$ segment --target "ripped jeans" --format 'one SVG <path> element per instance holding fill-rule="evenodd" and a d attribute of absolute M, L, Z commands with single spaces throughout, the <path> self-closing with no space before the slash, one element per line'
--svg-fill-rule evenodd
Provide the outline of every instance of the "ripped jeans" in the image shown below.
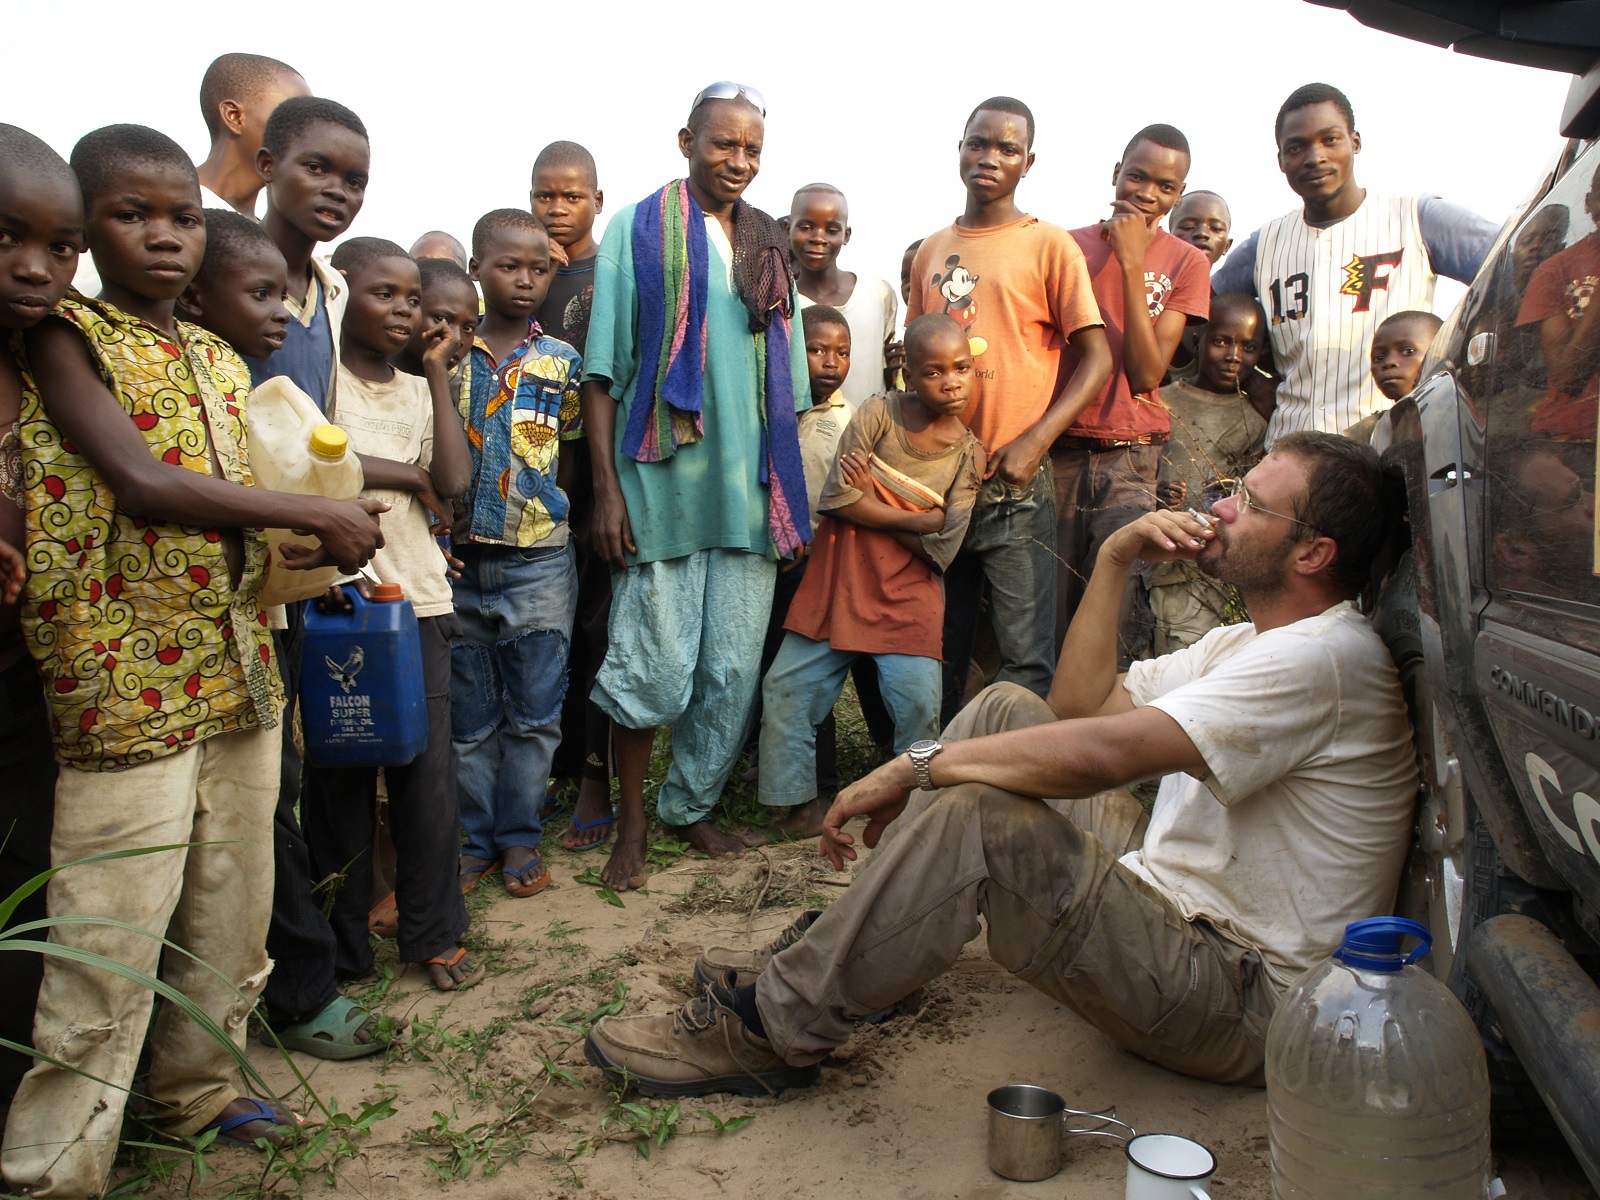
<path fill-rule="evenodd" d="M 195 955 L 167 951 L 151 936 L 97 924 L 58 925 L 49 930 L 49 942 L 97 952 L 149 974 L 157 971 L 243 1047 L 246 1019 L 271 967 L 264 948 L 272 901 L 273 829 L 283 726 L 215 734 L 185 750 L 113 774 L 62 767 L 57 785 L 51 861 L 58 866 L 115 850 L 188 844 L 190 847 L 67 868 L 47 885 L 51 916 L 88 915 L 114 918 L 168 939 Z M 84 1075 L 38 1059 L 20 1086 L 5 1132 L 2 1174 L 9 1189 L 41 1197 L 96 1195 L 102 1190 L 117 1148 L 124 1108 L 153 1007 L 151 991 L 116 974 L 47 956 L 34 1027 L 34 1046 Z M 227 1050 L 169 1002 L 163 1004 L 150 1033 L 152 1054 L 148 1088 L 154 1115 L 177 1137 L 198 1132 L 238 1095 L 235 1061 Z"/>
<path fill-rule="evenodd" d="M 570 546 L 525 549 L 461 544 L 455 550 L 464 565 L 460 578 L 453 581 L 454 603 L 465 635 L 452 646 L 451 714 L 461 824 L 464 837 L 463 853 L 479 859 L 495 859 L 512 847 L 538 847 L 542 836 L 542 811 L 553 757 L 561 738 L 560 717 L 567 684 L 567 657 L 577 597 L 574 549 Z"/>

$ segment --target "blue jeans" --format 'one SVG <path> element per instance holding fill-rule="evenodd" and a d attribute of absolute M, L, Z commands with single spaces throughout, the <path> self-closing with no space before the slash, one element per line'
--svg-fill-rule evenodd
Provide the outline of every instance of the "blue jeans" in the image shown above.
<path fill-rule="evenodd" d="M 977 500 L 961 550 L 945 573 L 944 696 L 942 723 L 947 724 L 959 711 L 978 626 L 985 581 L 990 593 L 990 619 L 1002 661 L 995 682 L 1014 682 L 1042 697 L 1048 694 L 1056 659 L 1055 621 L 1057 604 L 1056 511 L 1051 461 L 1046 455 L 1033 479 L 1019 488 L 995 477 L 985 482 Z"/>
<path fill-rule="evenodd" d="M 863 654 L 833 649 L 827 641 L 814 641 L 790 630 L 785 637 L 763 687 L 763 714 L 759 755 L 759 800 L 765 805 L 792 806 L 816 798 L 815 729 L 836 704 L 852 664 Z M 903 753 L 914 741 L 937 736 L 940 699 L 940 664 L 935 658 L 897 654 L 873 654 L 883 698 L 894 720 L 894 752 Z"/>
<path fill-rule="evenodd" d="M 452 646 L 451 717 L 464 854 L 491 860 L 512 847 L 536 847 L 542 838 L 542 811 L 552 759 L 560 740 L 560 713 L 566 689 L 568 648 L 576 603 L 575 552 L 570 545 L 557 548 L 520 549 L 494 546 L 458 546 L 456 552 L 464 564 L 460 579 L 453 581 L 454 601 L 465 635 Z"/>

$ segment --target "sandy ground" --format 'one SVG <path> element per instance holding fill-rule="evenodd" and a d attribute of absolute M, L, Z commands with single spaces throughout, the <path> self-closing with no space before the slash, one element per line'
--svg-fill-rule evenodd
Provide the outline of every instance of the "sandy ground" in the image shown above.
<path fill-rule="evenodd" d="M 496 896 L 478 914 L 479 952 L 495 969 L 479 987 L 453 995 L 436 994 L 414 970 L 372 986 L 386 1011 L 412 1020 L 410 1045 L 382 1058 L 339 1064 L 294 1056 L 320 1098 L 350 1113 L 389 1094 L 397 1110 L 357 1144 L 359 1154 L 337 1165 L 334 1185 L 340 1193 L 381 1199 L 446 1193 L 478 1200 L 708 1196 L 813 1197 L 1069 1197 L 1097 1200 L 1122 1196 L 1125 1167 L 1119 1144 L 1090 1138 L 1069 1146 L 1067 1165 L 1052 1181 L 1016 1185 L 986 1168 L 985 1093 L 1004 1082 L 1036 1082 L 1062 1092 L 1074 1108 L 1115 1110 L 1139 1130 L 1183 1133 L 1212 1147 L 1220 1163 L 1211 1194 L 1228 1200 L 1270 1197 L 1264 1092 L 1184 1079 L 1123 1052 L 1055 1002 L 1008 977 L 973 943 L 948 975 L 927 990 L 921 1009 L 865 1032 L 826 1066 L 818 1086 L 777 1101 L 716 1097 L 682 1106 L 678 1134 L 645 1158 L 636 1152 L 627 1118 L 583 1057 L 570 1028 L 625 987 L 627 1011 L 655 1011 L 683 1001 L 693 958 L 703 944 L 748 944 L 770 938 L 806 904 L 837 897 L 810 845 L 773 848 L 727 864 L 681 859 L 616 908 L 574 876 L 599 864 L 599 855 L 553 854 L 554 887 L 529 901 Z M 1568 1161 L 1538 1156 L 1500 1163 L 1513 1197 L 1592 1196 Z M 261 1166 L 254 1151 L 222 1148 L 210 1154 L 211 1178 L 196 1184 L 186 1167 L 144 1194 L 223 1196 Z M 283 1060 L 253 1046 L 256 1067 L 279 1092 L 311 1108 Z M 737 1131 L 714 1133 L 702 1107 L 721 1119 L 753 1117 Z M 572 1076 L 551 1080 L 539 1061 L 547 1054 Z M 329 1190 L 319 1171 L 302 1184 L 309 1195 Z"/>

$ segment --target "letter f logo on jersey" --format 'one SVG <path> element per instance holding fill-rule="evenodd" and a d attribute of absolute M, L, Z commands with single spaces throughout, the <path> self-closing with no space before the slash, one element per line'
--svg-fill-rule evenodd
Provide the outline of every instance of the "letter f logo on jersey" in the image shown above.
<path fill-rule="evenodd" d="M 1369 312 L 1373 292 L 1388 289 L 1391 272 L 1400 264 L 1404 253 L 1404 249 L 1368 256 L 1354 255 L 1344 268 L 1346 279 L 1340 290 L 1341 294 L 1357 297 L 1352 311 L 1356 313 Z"/>

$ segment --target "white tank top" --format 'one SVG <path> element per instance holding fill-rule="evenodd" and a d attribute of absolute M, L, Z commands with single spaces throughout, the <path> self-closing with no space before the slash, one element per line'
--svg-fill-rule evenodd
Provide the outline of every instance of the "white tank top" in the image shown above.
<path fill-rule="evenodd" d="M 1413 309 L 1430 310 L 1436 278 L 1422 237 L 1416 196 L 1380 196 L 1369 191 L 1358 211 L 1342 221 L 1322 229 L 1307 224 L 1300 209 L 1263 225 L 1257 242 L 1255 287 L 1268 316 L 1273 355 L 1283 378 L 1265 439 L 1268 447 L 1283 433 L 1307 429 L 1339 433 L 1388 403 L 1371 381 L 1370 346 L 1375 329 L 1387 315 Z"/>

